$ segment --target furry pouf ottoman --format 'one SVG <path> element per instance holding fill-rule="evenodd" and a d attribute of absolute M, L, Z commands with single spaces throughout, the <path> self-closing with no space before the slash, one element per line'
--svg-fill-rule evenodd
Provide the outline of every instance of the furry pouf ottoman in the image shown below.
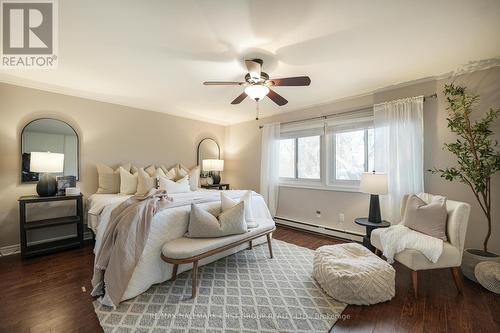
<path fill-rule="evenodd" d="M 387 301 L 393 298 L 395 294 L 395 271 L 393 267 L 360 244 L 354 243 L 348 243 L 346 244 L 323 246 L 317 249 L 314 256 L 313 273 L 315 278 L 328 295 L 339 301 L 349 304 L 366 305 Z"/>
<path fill-rule="evenodd" d="M 500 263 L 489 261 L 485 261 L 477 264 L 475 268 L 475 276 L 477 280 L 482 286 L 488 290 L 497 294 L 500 294 Z"/>

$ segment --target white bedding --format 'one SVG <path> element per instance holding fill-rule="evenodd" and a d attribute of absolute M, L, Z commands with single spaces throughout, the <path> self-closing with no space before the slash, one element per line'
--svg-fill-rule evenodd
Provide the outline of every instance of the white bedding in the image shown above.
<path fill-rule="evenodd" d="M 181 237 L 186 233 L 188 225 L 190 205 L 161 210 L 153 219 L 149 235 L 145 247 L 122 300 L 130 299 L 146 291 L 151 285 L 165 281 L 171 277 L 172 265 L 165 263 L 160 256 L 162 246 L 168 241 Z M 110 214 L 115 207 L 131 196 L 111 194 L 94 194 L 89 199 L 89 226 L 94 232 L 96 236 L 95 250 L 100 247 L 103 233 L 109 220 Z M 205 209 L 216 209 L 220 207 L 220 191 L 201 190 L 187 193 L 181 193 L 169 195 L 175 200 L 197 200 L 209 198 L 213 198 L 218 201 L 199 204 Z M 262 197 L 254 191 L 251 201 L 251 210 L 252 218 L 262 225 L 274 224 L 270 213 Z M 245 244 L 201 260 L 200 265 L 206 264 L 228 255 L 235 253 L 248 246 Z M 227 190 L 226 194 L 233 198 L 239 198 L 247 191 Z M 191 269 L 192 265 L 179 265 L 179 273 Z M 254 245 L 265 241 L 265 237 L 254 241 Z"/>

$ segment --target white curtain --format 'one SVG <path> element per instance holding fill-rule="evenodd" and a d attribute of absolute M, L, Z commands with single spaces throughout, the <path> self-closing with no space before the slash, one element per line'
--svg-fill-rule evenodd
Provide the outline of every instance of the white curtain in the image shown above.
<path fill-rule="evenodd" d="M 272 215 L 274 217 L 276 213 L 278 203 L 279 181 L 279 156 L 280 134 L 280 124 L 278 123 L 265 124 L 262 131 L 261 165 L 260 192 L 265 200 Z"/>
<path fill-rule="evenodd" d="M 374 144 L 375 168 L 377 172 L 386 172 L 388 176 L 388 196 L 381 196 L 382 216 L 393 224 L 401 222 L 400 209 L 400 202 L 403 195 L 409 193 L 418 193 L 424 191 L 423 148 L 423 95 L 374 105 Z"/>

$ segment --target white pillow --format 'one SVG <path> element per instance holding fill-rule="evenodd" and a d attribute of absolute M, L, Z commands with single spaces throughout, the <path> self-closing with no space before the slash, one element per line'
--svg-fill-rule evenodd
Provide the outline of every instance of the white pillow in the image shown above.
<path fill-rule="evenodd" d="M 160 168 L 163 172 L 167 179 L 174 180 L 176 179 L 176 167 L 171 168 L 170 170 L 168 169 L 163 165 Z"/>
<path fill-rule="evenodd" d="M 98 188 L 97 193 L 104 194 L 114 194 L 119 193 L 120 189 L 120 172 L 118 167 L 115 171 L 109 166 L 99 163 L 96 165 L 98 174 Z M 121 166 L 126 170 L 129 171 L 131 166 L 130 163 L 128 163 Z"/>
<path fill-rule="evenodd" d="M 150 176 L 149 172 L 145 171 L 145 169 L 141 168 L 140 168 L 137 175 L 138 175 L 137 180 L 137 190 L 135 194 L 138 195 L 143 195 L 147 193 L 152 189 L 156 187 L 156 177 L 154 176 Z M 153 175 L 156 175 L 156 170 L 155 172 Z"/>
<path fill-rule="evenodd" d="M 120 167 L 120 194 L 125 195 L 132 195 L 136 193 L 138 185 L 138 173 L 134 174 L 132 174 L 123 168 Z"/>
<path fill-rule="evenodd" d="M 168 195 L 169 194 L 180 193 L 185 193 L 190 192 L 190 189 L 188 176 L 185 177 L 177 181 L 173 181 L 165 177 L 159 177 L 159 189 L 162 190 L 166 190 Z"/>
<path fill-rule="evenodd" d="M 182 178 L 186 176 L 189 176 L 189 180 L 190 186 L 191 191 L 195 191 L 198 190 L 199 186 L 200 174 L 201 169 L 199 165 L 194 167 L 190 170 L 185 167 L 181 164 L 179 164 L 177 168 L 177 174 L 179 178 Z"/>
<path fill-rule="evenodd" d="M 225 193 L 222 191 L 220 192 L 221 198 L 221 206 L 222 212 L 226 211 L 241 202 L 244 202 L 245 218 L 248 228 L 254 228 L 258 226 L 255 220 L 252 219 L 251 208 L 251 203 L 252 191 L 248 190 L 239 200 L 235 200 L 231 198 Z"/>

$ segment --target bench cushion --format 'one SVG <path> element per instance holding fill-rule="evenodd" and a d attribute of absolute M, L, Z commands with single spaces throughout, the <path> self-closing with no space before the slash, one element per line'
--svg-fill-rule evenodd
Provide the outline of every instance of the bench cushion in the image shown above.
<path fill-rule="evenodd" d="M 254 228 L 243 234 L 233 235 L 224 237 L 212 238 L 194 238 L 182 237 L 165 243 L 162 248 L 162 253 L 165 257 L 173 259 L 183 259 L 193 257 L 221 247 L 262 233 L 271 230 L 275 227 L 274 221 L 270 219 L 254 219 L 259 223 L 258 227 Z"/>

